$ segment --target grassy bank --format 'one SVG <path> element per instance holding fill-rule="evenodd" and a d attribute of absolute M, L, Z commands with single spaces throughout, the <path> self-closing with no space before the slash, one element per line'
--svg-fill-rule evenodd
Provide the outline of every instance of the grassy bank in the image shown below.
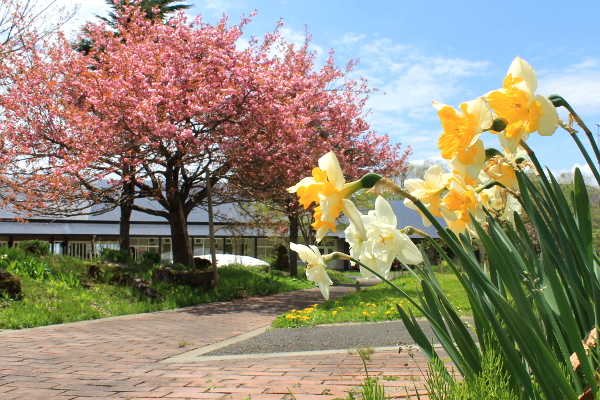
<path fill-rule="evenodd" d="M 37 257 L 18 249 L 1 249 L 0 254 L 9 253 L 0 260 L 0 269 L 7 270 L 21 279 L 23 295 L 20 300 L 13 300 L 6 296 L 0 296 L 0 329 L 19 329 L 123 315 L 157 311 L 256 295 L 264 295 L 313 287 L 312 283 L 302 279 L 292 278 L 283 273 L 262 268 L 237 266 L 233 265 L 219 268 L 219 287 L 210 290 L 158 282 L 150 286 L 162 294 L 162 298 L 156 299 L 145 296 L 136 287 L 110 285 L 108 282 L 113 275 L 123 273 L 149 280 L 156 266 L 135 265 L 111 265 L 84 261 L 68 257 L 58 256 Z M 94 279 L 87 276 L 88 269 L 91 264 L 97 265 L 102 273 Z"/>

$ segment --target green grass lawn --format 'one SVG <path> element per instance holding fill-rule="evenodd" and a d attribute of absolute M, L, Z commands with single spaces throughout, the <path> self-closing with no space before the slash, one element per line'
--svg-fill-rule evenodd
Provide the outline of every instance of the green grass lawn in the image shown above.
<path fill-rule="evenodd" d="M 292 312 L 281 315 L 272 323 L 272 327 L 279 328 L 310 326 L 324 324 L 350 322 L 373 322 L 395 320 L 401 319 L 395 305 L 398 304 L 406 310 L 410 308 L 416 317 L 420 315 L 407 301 L 385 283 L 380 284 L 349 294 L 335 300 L 329 300 L 319 305 L 315 305 L 302 310 L 292 310 Z M 460 309 L 464 315 L 469 315 L 470 309 L 467 297 L 464 293 L 455 275 L 451 274 L 438 274 L 437 277 L 452 304 Z M 416 297 L 417 282 L 412 276 L 406 275 L 392 280 L 394 283 L 410 295 Z"/>
<path fill-rule="evenodd" d="M 304 279 L 292 278 L 278 271 L 268 271 L 263 268 L 232 266 L 219 267 L 219 287 L 210 290 L 163 283 L 154 283 L 150 286 L 164 295 L 161 299 L 155 299 L 143 296 L 137 288 L 129 286 L 115 286 L 107 284 L 110 277 L 116 273 L 126 273 L 149 280 L 154 267 L 140 265 L 120 266 L 95 263 L 102 269 L 102 277 L 94 280 L 84 277 L 91 262 L 61 256 L 35 257 L 10 248 L 8 258 L 0 261 L 0 269 L 8 270 L 21 279 L 23 298 L 19 300 L 12 300 L 5 296 L 0 296 L 0 329 L 16 329 L 102 318 L 107 317 L 165 310 L 198 304 L 256 295 L 263 295 L 314 287 L 313 283 Z"/>

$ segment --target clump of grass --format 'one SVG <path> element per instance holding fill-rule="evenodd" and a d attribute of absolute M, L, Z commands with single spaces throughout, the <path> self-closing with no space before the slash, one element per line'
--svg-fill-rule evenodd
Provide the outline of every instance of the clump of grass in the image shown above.
<path fill-rule="evenodd" d="M 410 308 L 408 301 L 401 297 L 386 284 L 382 283 L 362 290 L 347 294 L 340 298 L 300 310 L 293 310 L 278 316 L 271 326 L 275 328 L 284 328 L 348 322 L 374 322 L 394 320 L 399 320 L 400 316 L 397 309 L 397 305 L 406 309 Z M 451 274 L 438 274 L 437 278 L 454 305 L 461 310 L 463 315 L 468 315 L 470 311 L 469 302 L 455 275 Z M 400 286 L 410 295 L 416 297 L 416 291 L 417 283 L 412 276 L 407 275 L 393 280 L 396 285 Z M 413 313 L 418 317 L 418 311 L 412 308 Z"/>

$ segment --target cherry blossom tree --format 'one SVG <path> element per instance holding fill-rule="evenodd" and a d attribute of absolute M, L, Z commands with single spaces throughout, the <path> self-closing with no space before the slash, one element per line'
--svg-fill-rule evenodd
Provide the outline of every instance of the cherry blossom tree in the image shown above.
<path fill-rule="evenodd" d="M 237 162 L 228 181 L 237 199 L 257 201 L 275 214 L 284 214 L 288 222 L 286 230 L 292 243 L 298 243 L 298 232 L 302 230 L 304 239 L 307 243 L 314 244 L 314 231 L 307 222 L 306 211 L 297 201 L 297 197 L 284 190 L 295 184 L 310 171 L 320 157 L 332 149 L 338 155 L 350 180 L 359 179 L 365 172 L 377 172 L 385 175 L 405 171 L 410 148 L 402 152 L 400 144 L 391 145 L 387 136 L 368 131 L 369 126 L 364 119 L 364 105 L 371 91 L 364 80 L 354 81 L 348 76 L 356 64 L 351 60 L 344 70 L 333 65 L 333 51 L 325 66 L 317 70 L 314 64 L 315 54 L 308 50 L 310 38 L 307 34 L 307 41 L 298 49 L 291 45 L 280 49 L 288 76 L 295 82 L 303 82 L 303 85 L 292 85 L 287 94 L 297 105 L 299 100 L 303 111 L 294 125 L 269 125 L 262 127 L 261 133 L 265 138 L 252 154 L 247 154 Z M 289 253 L 291 275 L 297 275 L 296 252 Z M 277 140 L 269 142 L 268 137 L 276 137 Z"/>
<path fill-rule="evenodd" d="M 282 42 L 277 32 L 267 34 L 262 41 L 252 40 L 241 50 L 239 45 L 247 18 L 230 27 L 225 18 L 215 25 L 204 23 L 199 16 L 191 23 L 181 13 L 166 25 L 149 22 L 139 8 L 125 6 L 118 20 L 116 33 L 101 23 L 89 23 L 81 35 L 95 46 L 85 54 L 74 50 L 66 39 L 31 47 L 25 56 L 14 57 L 2 72 L 11 83 L 0 97 L 6 117 L 1 126 L 1 138 L 7 158 L 20 161 L 13 164 L 15 174 L 28 172 L 27 185 L 43 184 L 47 193 L 56 195 L 66 191 L 84 195 L 94 180 L 107 179 L 115 187 L 106 189 L 106 201 L 120 197 L 117 189 L 126 183 L 136 187 L 131 196 L 153 198 L 158 208 L 148 208 L 132 203 L 133 210 L 167 218 L 171 227 L 174 261 L 193 266 L 193 256 L 188 235 L 187 218 L 191 211 L 206 200 L 206 176 L 213 186 L 234 176 L 271 186 L 273 176 L 313 163 L 315 150 L 320 146 L 319 155 L 331 148 L 341 147 L 344 140 L 334 139 L 343 132 L 354 141 L 344 159 L 360 168 L 374 165 L 372 160 L 362 162 L 361 156 L 375 149 L 385 149 L 384 142 L 373 134 L 365 134 L 367 126 L 360 117 L 362 102 L 355 104 L 362 88 L 349 81 L 333 90 L 336 80 L 345 77 L 330 59 L 322 69 L 315 70 L 311 53 Z M 261 164 L 273 174 L 260 172 Z"/>

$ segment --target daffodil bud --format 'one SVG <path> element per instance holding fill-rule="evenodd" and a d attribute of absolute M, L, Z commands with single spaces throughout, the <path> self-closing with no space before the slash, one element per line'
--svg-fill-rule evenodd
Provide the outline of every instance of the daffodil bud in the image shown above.
<path fill-rule="evenodd" d="M 327 263 L 334 260 L 352 260 L 352 257 L 346 254 L 339 252 L 334 252 L 323 256 L 323 260 Z"/>
<path fill-rule="evenodd" d="M 495 132 L 500 132 L 504 130 L 508 124 L 508 121 L 504 118 L 499 117 L 501 118 L 495 118 L 490 129 L 491 130 Z"/>
<path fill-rule="evenodd" d="M 363 189 L 364 188 L 368 189 L 373 188 L 373 187 L 381 178 L 382 180 L 382 176 L 379 175 L 374 173 L 366 173 L 360 180 Z"/>
<path fill-rule="evenodd" d="M 548 98 L 556 108 L 561 107 L 570 108 L 570 107 L 567 101 L 561 96 L 556 94 L 551 94 L 553 95 L 548 96 Z"/>
<path fill-rule="evenodd" d="M 430 237 L 431 236 L 424 232 L 423 231 L 411 226 L 408 226 L 401 230 L 401 232 L 407 235 L 417 235 L 426 238 Z"/>
<path fill-rule="evenodd" d="M 488 148 L 486 149 L 485 150 L 485 157 L 486 161 L 495 156 L 499 156 L 504 157 L 504 154 L 502 153 L 498 150 L 494 148 Z"/>
<path fill-rule="evenodd" d="M 475 192 L 478 193 L 486 189 L 489 189 L 495 186 L 498 186 L 505 187 L 503 184 L 495 180 L 488 180 L 488 181 L 484 183 L 475 189 Z"/>

